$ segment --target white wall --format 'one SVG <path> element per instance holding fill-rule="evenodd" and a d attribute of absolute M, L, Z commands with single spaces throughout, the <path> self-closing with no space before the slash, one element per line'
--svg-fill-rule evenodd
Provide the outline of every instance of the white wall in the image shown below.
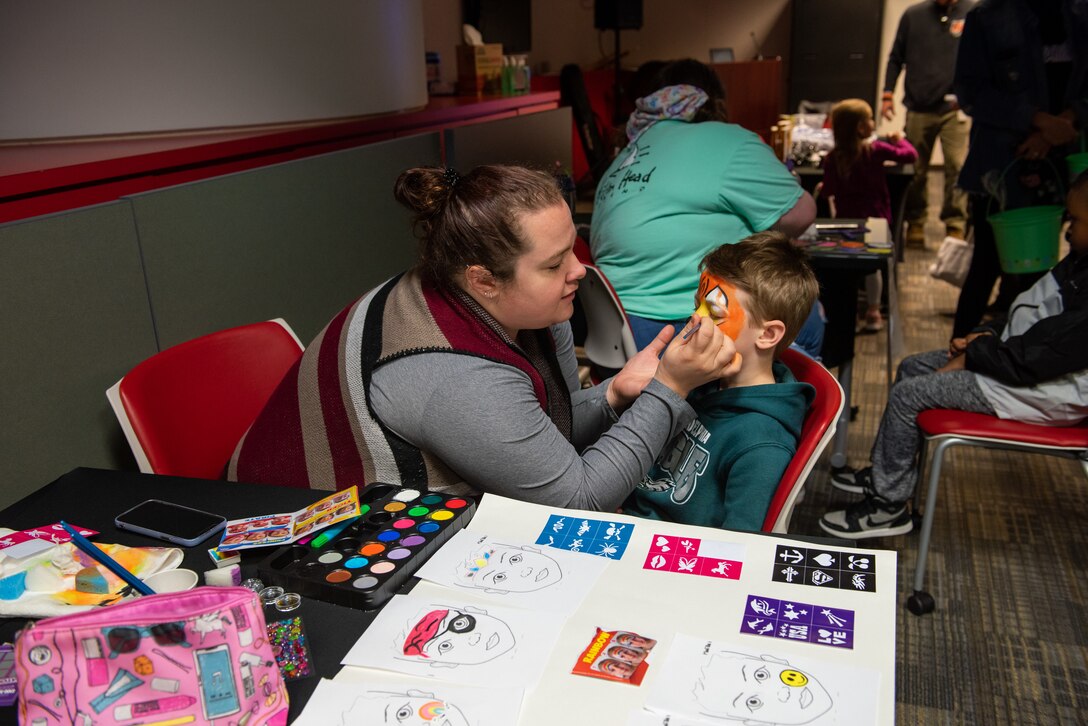
<path fill-rule="evenodd" d="M 422 0 L 325 0 L 309 4 L 294 0 L 97 0 L 1 0 L 0 5 L 0 140 L 122 134 L 291 122 L 372 114 L 421 106 L 426 103 Z"/>

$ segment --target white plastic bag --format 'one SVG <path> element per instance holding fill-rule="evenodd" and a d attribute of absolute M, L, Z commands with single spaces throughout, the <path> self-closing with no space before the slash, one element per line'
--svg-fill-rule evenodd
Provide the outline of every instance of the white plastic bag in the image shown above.
<path fill-rule="evenodd" d="M 962 287 L 970 266 L 973 250 L 973 232 L 966 241 L 949 235 L 943 240 L 935 260 L 929 267 L 929 273 L 931 277 L 947 282 L 957 287 Z"/>

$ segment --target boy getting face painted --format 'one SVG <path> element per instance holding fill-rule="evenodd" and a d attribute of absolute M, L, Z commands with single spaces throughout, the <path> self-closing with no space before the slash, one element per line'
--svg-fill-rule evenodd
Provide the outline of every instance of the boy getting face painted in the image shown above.
<path fill-rule="evenodd" d="M 813 387 L 796 381 L 787 367 L 777 360 L 777 353 L 789 345 L 810 314 L 818 293 L 818 284 L 803 251 L 778 232 L 762 232 L 734 244 L 721 246 L 704 257 L 695 303 L 696 320 L 686 329 L 712 324 L 733 341 L 741 363 L 735 373 L 720 379 L 715 390 L 699 389 L 688 398 L 699 417 L 667 445 L 641 483 L 622 506 L 625 514 L 698 525 L 759 531 L 775 488 L 794 454 L 806 410 L 813 397 Z"/>

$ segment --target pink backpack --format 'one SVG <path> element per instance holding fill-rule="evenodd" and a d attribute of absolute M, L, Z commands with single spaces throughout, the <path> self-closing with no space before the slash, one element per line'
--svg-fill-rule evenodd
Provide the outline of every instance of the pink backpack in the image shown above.
<path fill-rule="evenodd" d="M 16 667 L 19 692 L 18 717 L 23 725 L 45 726 L 60 723 L 80 726 L 166 722 L 199 724 L 231 722 L 248 726 L 285 726 L 288 710 L 287 692 L 267 637 L 265 618 L 257 594 L 243 588 L 202 587 L 190 591 L 141 597 L 131 602 L 77 614 L 44 619 L 25 628 L 16 640 Z"/>

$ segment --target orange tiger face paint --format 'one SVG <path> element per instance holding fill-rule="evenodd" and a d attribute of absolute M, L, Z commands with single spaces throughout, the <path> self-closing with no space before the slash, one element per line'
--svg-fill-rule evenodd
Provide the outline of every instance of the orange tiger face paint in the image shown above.
<path fill-rule="evenodd" d="M 723 334 L 734 340 L 736 340 L 744 326 L 746 318 L 745 311 L 738 303 L 735 286 L 705 271 L 701 275 L 696 297 L 696 315 L 710 318 Z"/>

